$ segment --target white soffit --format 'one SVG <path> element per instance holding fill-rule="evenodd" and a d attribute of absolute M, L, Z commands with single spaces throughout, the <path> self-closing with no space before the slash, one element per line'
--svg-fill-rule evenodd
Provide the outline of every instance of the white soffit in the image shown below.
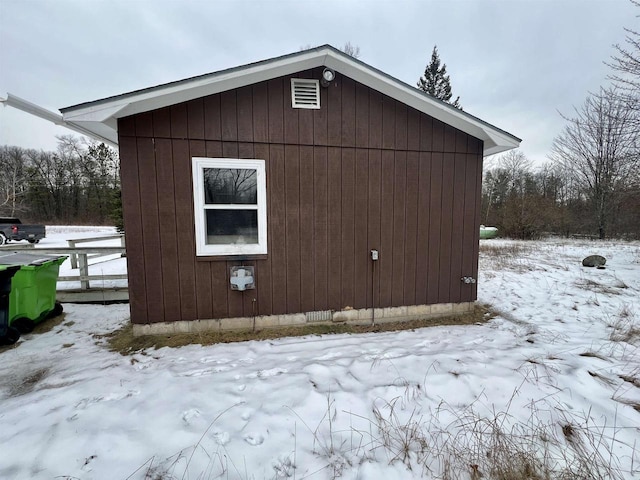
<path fill-rule="evenodd" d="M 322 66 L 329 67 L 335 71 L 435 118 L 483 141 L 485 156 L 519 147 L 520 139 L 471 115 L 432 97 L 414 88 L 327 45 L 298 53 L 167 84 L 61 109 L 64 120 L 117 143 L 117 119 L 131 115 L 141 113 L 284 76 Z"/>

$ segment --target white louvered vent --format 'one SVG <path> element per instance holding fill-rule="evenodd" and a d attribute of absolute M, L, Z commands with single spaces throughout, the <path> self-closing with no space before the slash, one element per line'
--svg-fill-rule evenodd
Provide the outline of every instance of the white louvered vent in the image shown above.
<path fill-rule="evenodd" d="M 333 312 L 330 310 L 326 310 L 324 311 L 318 311 L 306 312 L 305 315 L 307 322 L 322 322 L 331 321 Z"/>
<path fill-rule="evenodd" d="M 304 79 L 291 79 L 292 108 L 320 109 L 320 88 L 318 80 Z"/>

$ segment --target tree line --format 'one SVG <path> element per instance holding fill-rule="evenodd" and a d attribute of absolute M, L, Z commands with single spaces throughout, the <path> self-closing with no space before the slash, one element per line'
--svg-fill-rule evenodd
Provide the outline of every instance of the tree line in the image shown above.
<path fill-rule="evenodd" d="M 85 143 L 73 136 L 59 136 L 57 151 L 41 151 L 13 146 L 0 146 L 0 217 L 19 217 L 23 222 L 53 224 L 122 225 L 120 189 L 119 162 L 117 152 L 103 143 Z"/>
<path fill-rule="evenodd" d="M 483 180 L 481 222 L 487 225 L 497 226 L 502 235 L 522 239 L 531 239 L 552 234 L 567 236 L 580 235 L 601 238 L 640 238 L 640 191 L 638 187 L 640 178 L 637 171 L 626 176 L 617 175 L 616 181 L 605 180 L 611 185 L 599 187 L 584 178 L 579 171 L 571 165 L 550 161 L 535 169 L 530 161 L 518 149 L 493 159 L 485 171 Z"/>

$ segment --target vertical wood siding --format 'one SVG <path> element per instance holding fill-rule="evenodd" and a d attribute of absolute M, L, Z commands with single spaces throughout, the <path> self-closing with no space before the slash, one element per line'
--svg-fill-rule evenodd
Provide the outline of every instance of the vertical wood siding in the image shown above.
<path fill-rule="evenodd" d="M 461 276 L 477 276 L 482 149 L 482 142 L 340 74 L 330 87 L 321 89 L 321 110 L 291 109 L 289 76 L 119 120 L 119 134 L 132 322 L 139 323 L 293 313 L 319 310 L 475 301 L 478 286 L 461 283 Z M 228 259 L 195 257 L 191 163 L 193 156 L 265 159 L 267 179 L 268 256 Z M 236 265 L 254 265 L 257 289 L 240 292 L 229 290 L 229 267 Z M 293 75 L 302 78 L 320 78 L 321 68 Z M 381 259 L 373 264 L 369 250 L 378 249 Z"/>

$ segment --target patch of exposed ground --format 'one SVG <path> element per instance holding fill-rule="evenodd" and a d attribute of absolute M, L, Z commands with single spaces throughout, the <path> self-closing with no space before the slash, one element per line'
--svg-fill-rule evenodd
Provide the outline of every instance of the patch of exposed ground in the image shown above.
<path fill-rule="evenodd" d="M 313 335 L 336 334 L 350 334 L 391 331 L 410 330 L 446 325 L 467 325 L 487 322 L 497 316 L 488 305 L 476 305 L 473 311 L 466 314 L 461 315 L 420 320 L 372 325 L 348 325 L 344 324 L 314 325 L 273 329 L 249 330 L 217 331 L 163 335 L 133 336 L 133 326 L 129 323 L 117 331 L 104 335 L 94 335 L 98 339 L 106 339 L 109 349 L 125 355 L 149 348 L 180 347 L 192 344 L 208 345 L 220 343 L 228 343 L 255 340 L 262 340 Z"/>
<path fill-rule="evenodd" d="M 3 379 L 3 383 L 8 380 L 8 392 L 9 398 L 26 394 L 34 390 L 37 384 L 41 382 L 45 378 L 46 378 L 49 372 L 49 368 L 38 368 L 23 375 L 13 375 L 12 377 Z"/>

